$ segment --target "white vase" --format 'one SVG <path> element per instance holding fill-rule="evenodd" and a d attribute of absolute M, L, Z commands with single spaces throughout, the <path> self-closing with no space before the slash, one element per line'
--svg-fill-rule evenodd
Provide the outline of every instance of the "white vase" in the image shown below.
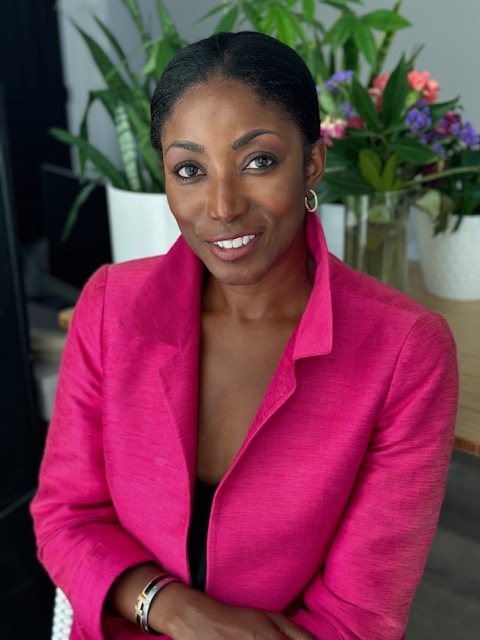
<path fill-rule="evenodd" d="M 452 231 L 458 221 L 458 216 L 450 216 L 447 230 L 434 236 L 434 227 L 430 216 L 421 210 L 416 210 L 416 218 L 417 238 L 422 276 L 425 288 L 432 294 L 439 297 L 452 300 L 480 300 L 480 216 L 464 216 L 457 231 Z"/>
<path fill-rule="evenodd" d="M 180 231 L 174 217 L 169 208 L 166 194 L 125 191 L 107 184 L 107 202 L 113 261 L 120 262 L 140 258 L 149 257 L 166 253 L 180 235 Z"/>

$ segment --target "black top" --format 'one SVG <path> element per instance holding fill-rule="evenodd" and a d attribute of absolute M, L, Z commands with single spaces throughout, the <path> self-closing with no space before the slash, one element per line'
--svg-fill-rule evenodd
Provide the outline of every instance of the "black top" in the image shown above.
<path fill-rule="evenodd" d="M 199 590 L 204 591 L 206 582 L 206 551 L 207 535 L 211 508 L 215 492 L 218 485 L 207 485 L 197 479 L 195 483 L 195 488 L 191 522 L 188 540 L 188 552 L 192 587 Z"/>

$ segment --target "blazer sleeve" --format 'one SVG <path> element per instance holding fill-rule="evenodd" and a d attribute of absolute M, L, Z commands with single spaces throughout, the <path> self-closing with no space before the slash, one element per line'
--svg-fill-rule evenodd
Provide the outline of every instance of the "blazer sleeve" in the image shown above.
<path fill-rule="evenodd" d="M 150 553 L 124 531 L 118 523 L 105 475 L 102 433 L 102 332 L 104 297 L 109 267 L 102 267 L 87 284 L 75 309 L 62 360 L 54 409 L 40 473 L 39 488 L 31 506 L 40 559 L 56 584 L 63 590 L 74 609 L 75 625 L 84 630 L 85 636 L 97 640 L 103 639 L 102 626 L 105 599 L 110 586 L 119 575 L 130 566 L 154 560 Z"/>
<path fill-rule="evenodd" d="M 453 439 L 457 405 L 458 383 L 455 347 L 449 328 L 441 317 L 428 313 L 419 318 L 410 331 L 401 349 L 390 385 L 341 523 L 333 540 L 324 566 L 303 593 L 303 606 L 293 618 L 299 624 L 310 630 L 318 640 L 401 640 L 404 636 L 410 605 L 421 577 L 437 523 L 444 492 Z"/>

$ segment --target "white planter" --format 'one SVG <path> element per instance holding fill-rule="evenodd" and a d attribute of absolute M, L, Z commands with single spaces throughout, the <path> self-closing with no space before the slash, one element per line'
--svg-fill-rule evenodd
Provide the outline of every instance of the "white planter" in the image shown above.
<path fill-rule="evenodd" d="M 453 300 L 475 300 L 480 299 L 480 216 L 464 216 L 458 230 L 452 233 L 459 216 L 451 216 L 447 230 L 435 236 L 433 234 L 433 224 L 430 217 L 424 211 L 416 210 L 416 218 L 417 238 L 422 276 L 425 288 L 432 294 L 442 298 Z"/>
<path fill-rule="evenodd" d="M 164 254 L 169 250 L 180 234 L 178 226 L 169 208 L 167 199 L 165 194 L 125 191 L 107 184 L 107 198 L 109 222 L 113 261 L 118 262 Z"/>

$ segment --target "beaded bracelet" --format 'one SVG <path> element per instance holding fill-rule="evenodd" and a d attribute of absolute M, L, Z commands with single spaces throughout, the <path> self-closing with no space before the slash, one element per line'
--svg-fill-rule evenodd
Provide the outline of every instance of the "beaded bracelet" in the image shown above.
<path fill-rule="evenodd" d="M 178 582 L 179 580 L 165 573 L 162 573 L 153 578 L 144 588 L 138 597 L 136 606 L 135 607 L 135 621 L 142 629 L 152 635 L 161 636 L 162 634 L 155 631 L 148 626 L 148 617 L 149 609 L 154 597 L 156 596 L 161 589 L 172 582 Z"/>

